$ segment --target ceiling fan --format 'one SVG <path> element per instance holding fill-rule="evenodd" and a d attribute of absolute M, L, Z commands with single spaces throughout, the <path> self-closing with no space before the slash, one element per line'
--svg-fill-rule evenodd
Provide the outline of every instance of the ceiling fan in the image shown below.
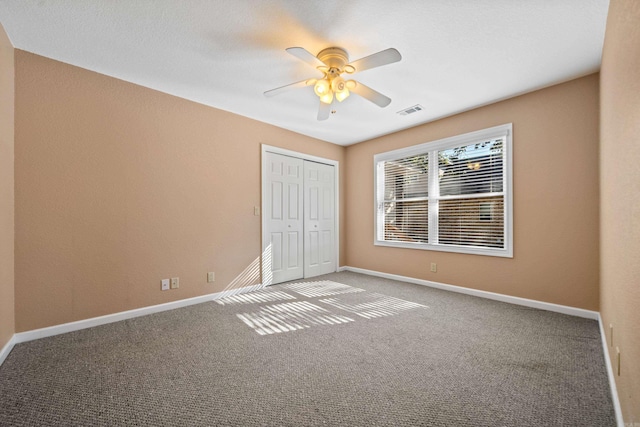
<path fill-rule="evenodd" d="M 296 57 L 316 68 L 325 75 L 320 79 L 311 78 L 263 92 L 265 96 L 270 97 L 291 89 L 310 86 L 314 86 L 314 92 L 320 99 L 320 105 L 317 117 L 318 120 L 326 120 L 331 112 L 331 105 L 335 99 L 341 102 L 349 96 L 352 92 L 381 107 L 385 107 L 392 101 L 388 97 L 354 80 L 346 80 L 342 77 L 343 73 L 348 75 L 365 70 L 400 61 L 402 57 L 396 49 L 390 48 L 349 63 L 349 57 L 347 51 L 339 47 L 330 47 L 322 50 L 316 56 L 301 47 L 290 47 L 285 50 Z"/>

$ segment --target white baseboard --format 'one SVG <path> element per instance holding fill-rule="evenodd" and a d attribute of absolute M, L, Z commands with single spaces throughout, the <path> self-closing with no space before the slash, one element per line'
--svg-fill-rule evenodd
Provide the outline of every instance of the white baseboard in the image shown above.
<path fill-rule="evenodd" d="M 614 372 L 609 353 L 607 341 L 601 316 L 598 313 L 598 320 L 603 350 L 611 392 L 612 399 L 617 423 L 617 427 L 625 427 L 625 425 L 622 414 L 619 398 L 617 391 Z"/>
<path fill-rule="evenodd" d="M 0 367 L 4 361 L 13 348 L 16 342 L 15 341 L 15 333 L 11 338 L 0 351 Z"/>
<path fill-rule="evenodd" d="M 262 284 L 258 284 L 251 286 L 229 290 L 181 300 L 126 311 L 102 316 L 43 328 L 14 334 L 12 340 L 14 345 L 20 343 L 70 332 L 97 326 L 142 316 L 175 309 L 205 302 L 211 301 L 238 294 L 253 291 L 262 288 Z M 0 354 L 4 355 L 4 348 Z M 3 359 L 0 357 L 0 364 Z"/>
<path fill-rule="evenodd" d="M 353 267 L 345 266 L 338 271 L 349 271 L 388 279 L 406 282 L 430 287 L 448 291 L 460 293 L 488 299 L 550 311 L 585 318 L 598 320 L 599 312 L 545 302 L 490 292 L 436 282 L 370 270 Z"/>

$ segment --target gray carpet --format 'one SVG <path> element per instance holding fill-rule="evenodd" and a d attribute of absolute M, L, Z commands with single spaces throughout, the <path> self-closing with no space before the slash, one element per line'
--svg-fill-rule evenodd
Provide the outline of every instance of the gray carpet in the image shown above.
<path fill-rule="evenodd" d="M 528 426 L 615 426 L 615 422 L 597 322 L 353 273 L 343 272 L 319 277 L 306 284 L 281 284 L 261 291 L 16 345 L 0 369 L 0 426 L 60 425 L 65 426 Z"/>

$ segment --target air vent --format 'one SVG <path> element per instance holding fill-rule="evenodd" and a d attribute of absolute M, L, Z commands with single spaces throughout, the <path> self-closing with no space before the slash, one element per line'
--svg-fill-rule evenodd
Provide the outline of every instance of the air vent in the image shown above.
<path fill-rule="evenodd" d="M 413 106 L 412 106 L 397 112 L 399 115 L 403 115 L 403 116 L 418 112 L 423 110 L 423 108 L 421 105 L 417 104 Z"/>

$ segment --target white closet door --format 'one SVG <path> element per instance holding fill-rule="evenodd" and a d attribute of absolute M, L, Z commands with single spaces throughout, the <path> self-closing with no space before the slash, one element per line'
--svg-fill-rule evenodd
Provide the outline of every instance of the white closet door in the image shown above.
<path fill-rule="evenodd" d="M 335 225 L 336 220 L 335 203 L 335 171 L 333 166 L 304 160 L 304 277 L 308 278 L 336 271 Z"/>
<path fill-rule="evenodd" d="M 262 213 L 267 216 L 267 225 L 270 237 L 270 244 L 266 251 L 270 254 L 272 269 L 272 284 L 303 278 L 304 274 L 303 241 L 303 160 L 273 153 L 266 153 L 266 165 L 268 172 L 268 188 L 266 200 L 266 210 Z"/>

